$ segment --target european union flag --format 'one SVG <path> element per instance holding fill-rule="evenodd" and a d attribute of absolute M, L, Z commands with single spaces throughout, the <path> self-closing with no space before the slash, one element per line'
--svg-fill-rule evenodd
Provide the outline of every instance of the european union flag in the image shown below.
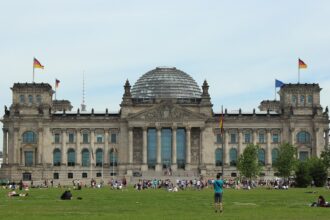
<path fill-rule="evenodd" d="M 280 87 L 281 87 L 286 84 L 281 81 L 276 79 L 275 80 L 275 88 Z"/>

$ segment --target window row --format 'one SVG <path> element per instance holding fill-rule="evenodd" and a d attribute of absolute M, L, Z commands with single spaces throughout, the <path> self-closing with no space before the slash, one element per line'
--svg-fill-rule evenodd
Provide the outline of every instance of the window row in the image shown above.
<path fill-rule="evenodd" d="M 91 152 L 87 149 L 83 149 L 81 152 L 81 165 L 84 167 L 88 167 L 91 163 L 91 159 L 95 160 L 96 164 L 95 165 L 99 167 L 102 167 L 104 163 L 104 154 L 102 149 L 97 149 L 95 153 L 95 159 L 94 156 L 94 152 Z M 75 166 L 76 164 L 76 151 L 73 149 L 69 149 L 67 152 L 67 161 L 63 161 L 62 158 L 61 150 L 56 148 L 53 152 L 53 165 L 55 166 L 59 166 L 63 163 L 67 163 L 68 166 Z M 35 157 L 34 151 L 24 151 L 24 158 L 25 166 L 32 166 L 34 165 Z M 108 155 L 110 166 L 117 166 L 118 162 L 118 153 L 115 149 L 111 149 Z"/>
<path fill-rule="evenodd" d="M 308 96 L 302 95 L 293 95 L 292 94 L 291 99 L 292 104 L 298 104 L 298 103 L 302 105 L 306 104 L 306 96 L 307 98 L 307 104 L 312 104 L 313 102 L 313 96 L 311 95 L 306 95 Z M 298 100 L 298 96 L 299 98 L 299 103 Z"/>
<path fill-rule="evenodd" d="M 252 132 L 247 132 L 243 134 L 243 143 L 247 143 L 246 144 L 254 142 L 253 141 L 253 136 Z M 238 134 L 236 133 L 230 133 L 229 136 L 230 137 L 229 142 L 231 144 L 237 144 L 238 142 Z M 258 138 L 257 143 L 264 144 L 262 143 L 266 143 L 266 134 L 265 132 L 261 132 L 259 133 L 258 134 Z M 280 143 L 280 134 L 278 133 L 272 133 L 271 136 L 271 142 L 274 143 Z M 222 135 L 218 133 L 217 135 L 216 133 L 216 142 L 217 144 L 221 144 L 222 142 Z"/>
<path fill-rule="evenodd" d="M 87 133 L 81 133 L 82 143 L 86 144 L 90 143 L 91 136 L 90 133 L 85 132 Z M 67 142 L 70 143 L 76 143 L 76 133 L 72 132 L 69 132 L 67 136 Z M 95 134 L 95 137 L 94 142 L 97 143 L 104 143 L 105 141 L 104 134 Z M 60 144 L 62 140 L 62 137 L 61 133 L 54 133 L 53 137 L 54 139 L 54 143 L 56 144 Z M 117 142 L 117 133 L 111 133 L 108 141 L 113 144 L 116 144 Z"/>
<path fill-rule="evenodd" d="M 229 156 L 230 166 L 236 166 L 237 164 L 238 156 L 237 149 L 233 148 L 231 148 L 229 152 Z M 222 166 L 223 164 L 223 151 L 221 148 L 217 148 L 215 151 L 215 165 L 218 166 Z M 265 150 L 263 149 L 259 149 L 258 152 L 258 160 L 260 165 L 264 166 L 265 164 Z M 273 148 L 275 149 L 272 149 L 272 164 L 274 164 L 275 163 L 277 159 L 279 154 L 279 150 L 277 148 Z"/>
<path fill-rule="evenodd" d="M 81 153 L 81 166 L 86 167 L 90 166 L 91 159 L 94 159 L 94 153 L 89 151 L 88 149 L 83 149 Z M 67 165 L 70 166 L 75 166 L 76 164 L 76 151 L 73 149 L 69 149 L 67 152 Z M 102 149 L 97 149 L 95 154 L 95 158 L 96 166 L 102 167 L 104 163 L 104 154 Z M 117 166 L 118 162 L 118 154 L 117 150 L 111 149 L 108 155 L 110 164 L 110 166 Z M 60 149 L 55 149 L 53 152 L 53 165 L 56 166 L 60 166 L 62 162 L 62 158 L 61 151 Z M 65 162 L 64 160 L 63 163 Z"/>
<path fill-rule="evenodd" d="M 32 104 L 34 103 L 41 104 L 42 100 L 42 99 L 41 95 L 38 95 L 34 96 L 30 94 L 29 95 L 25 96 L 27 95 L 21 95 L 19 96 L 19 100 L 20 104 L 26 104 L 24 103 Z"/>
<path fill-rule="evenodd" d="M 37 135 L 35 132 L 31 131 L 27 131 L 22 134 L 23 143 L 29 144 L 33 144 L 37 143 Z M 70 143 L 76 143 L 76 134 L 72 132 L 69 132 L 67 138 L 67 142 Z M 88 133 L 84 133 L 81 135 L 82 139 L 82 143 L 86 144 L 90 143 L 90 134 Z M 62 137 L 60 133 L 55 133 L 53 136 L 54 143 L 56 144 L 60 144 L 62 139 Z M 96 134 L 95 137 L 95 143 L 104 143 L 104 135 L 102 134 Z M 109 142 L 113 144 L 116 144 L 117 142 L 117 133 L 111 133 L 111 134 L 109 137 Z"/>
<path fill-rule="evenodd" d="M 32 179 L 32 174 L 29 172 L 24 172 L 22 175 L 22 180 L 25 181 L 31 181 Z M 53 175 L 53 179 L 55 180 L 59 179 L 60 175 L 58 172 L 54 172 Z M 67 178 L 69 179 L 73 179 L 74 175 L 72 172 L 68 172 L 67 174 Z M 81 178 L 88 178 L 88 174 L 87 172 L 83 172 L 82 174 L 81 172 Z M 101 172 L 96 172 L 96 177 L 102 177 L 103 173 Z M 117 174 L 116 172 L 112 171 L 111 173 L 110 171 L 110 176 L 116 176 Z"/>

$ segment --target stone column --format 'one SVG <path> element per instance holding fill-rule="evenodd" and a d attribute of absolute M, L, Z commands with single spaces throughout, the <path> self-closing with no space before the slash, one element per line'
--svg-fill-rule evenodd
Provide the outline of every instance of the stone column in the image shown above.
<path fill-rule="evenodd" d="M 157 127 L 157 158 L 156 171 L 160 171 L 162 170 L 161 155 L 161 127 Z"/>
<path fill-rule="evenodd" d="M 267 131 L 267 137 L 266 152 L 266 163 L 269 167 L 270 166 L 272 165 L 271 152 L 271 130 L 269 129 L 265 130 Z"/>
<path fill-rule="evenodd" d="M 186 170 L 190 170 L 191 158 L 191 127 L 186 127 L 186 163 L 185 168 Z"/>
<path fill-rule="evenodd" d="M 314 132 L 315 141 L 314 142 L 314 147 L 313 145 L 313 141 L 312 144 L 311 152 L 309 152 L 310 156 L 309 154 L 309 159 L 312 155 L 313 156 L 319 157 L 321 155 L 318 155 L 319 140 L 318 133 L 320 129 L 314 126 L 313 132 Z"/>
<path fill-rule="evenodd" d="M 175 127 L 172 127 L 172 163 L 171 167 L 172 171 L 176 171 L 177 169 L 177 127 L 173 126 Z"/>
<path fill-rule="evenodd" d="M 224 141 L 224 147 L 223 151 L 224 157 L 224 162 L 223 160 L 224 165 L 229 165 L 230 161 L 228 160 L 230 159 L 229 154 L 229 134 L 228 130 L 225 130 L 224 135 L 225 138 L 224 139 L 225 143 Z"/>
<path fill-rule="evenodd" d="M 61 154 L 61 164 L 64 165 L 67 163 L 67 145 L 66 147 L 67 140 L 66 129 L 62 129 L 62 139 Z"/>
<path fill-rule="evenodd" d="M 12 145 L 13 151 L 13 163 L 16 164 L 20 164 L 20 161 L 23 161 L 21 160 L 24 155 L 22 157 L 20 154 L 21 151 L 20 146 L 18 139 L 19 128 L 14 128 L 13 147 Z"/>
<path fill-rule="evenodd" d="M 324 138 L 325 138 L 324 142 L 325 144 L 324 148 L 327 149 L 329 148 L 329 131 L 330 130 L 326 129 L 324 131 Z"/>
<path fill-rule="evenodd" d="M 105 135 L 104 140 L 104 147 L 103 158 L 103 162 L 104 164 L 108 164 L 110 163 L 109 160 L 109 130 L 107 129 L 104 130 Z"/>
<path fill-rule="evenodd" d="M 90 165 L 93 167 L 95 163 L 96 158 L 94 157 L 96 157 L 94 147 L 95 149 L 94 145 L 95 147 L 95 129 L 91 129 L 91 139 L 90 141 L 91 147 L 90 151 L 91 149 L 90 156 Z"/>
<path fill-rule="evenodd" d="M 291 145 L 295 145 L 295 128 L 290 128 L 290 143 Z"/>
<path fill-rule="evenodd" d="M 7 163 L 9 164 L 13 164 L 14 162 L 14 155 L 15 147 L 14 142 L 15 144 L 14 139 L 14 132 L 13 128 L 9 128 L 8 137 L 8 145 L 7 152 L 8 150 L 7 159 Z"/>
<path fill-rule="evenodd" d="M 142 155 L 142 163 L 143 163 L 141 167 L 141 170 L 144 171 L 148 170 L 147 161 L 147 127 L 143 127 L 142 130 L 143 128 L 143 138 L 142 142 L 143 140 L 142 146 L 143 144 L 142 148 L 143 146 L 142 152 L 143 150 Z"/>
<path fill-rule="evenodd" d="M 76 158 L 76 164 L 81 165 L 81 133 L 80 129 L 77 129 L 76 132 L 76 156 L 75 154 Z"/>
<path fill-rule="evenodd" d="M 7 137 L 8 135 L 8 129 L 3 128 L 3 164 L 7 164 L 7 157 L 8 141 Z"/>
<path fill-rule="evenodd" d="M 243 136 L 242 129 L 239 129 L 238 132 L 238 156 L 237 154 L 238 158 L 243 152 L 243 147 L 242 140 L 243 142 L 242 138 Z"/>
<path fill-rule="evenodd" d="M 257 143 L 257 130 L 255 129 L 253 129 L 253 145 L 256 145 Z"/>
<path fill-rule="evenodd" d="M 133 163 L 133 128 L 130 127 L 129 129 L 128 140 L 128 162 L 131 166 Z"/>
<path fill-rule="evenodd" d="M 38 131 L 38 140 L 37 149 L 33 152 L 35 152 L 35 159 L 34 157 L 35 164 L 43 164 L 45 162 L 43 156 L 43 144 L 42 146 L 43 140 L 43 128 L 39 128 Z"/>

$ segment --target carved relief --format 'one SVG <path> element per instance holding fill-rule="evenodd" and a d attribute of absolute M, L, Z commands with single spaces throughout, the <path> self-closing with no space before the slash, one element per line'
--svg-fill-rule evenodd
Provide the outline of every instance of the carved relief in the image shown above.
<path fill-rule="evenodd" d="M 174 105 L 162 105 L 157 108 L 148 111 L 134 117 L 134 116 L 131 118 L 152 121 L 178 121 L 182 121 L 188 118 L 191 119 L 195 119 L 199 120 L 203 119 L 203 116 L 200 116 L 193 113 L 180 108 Z"/>

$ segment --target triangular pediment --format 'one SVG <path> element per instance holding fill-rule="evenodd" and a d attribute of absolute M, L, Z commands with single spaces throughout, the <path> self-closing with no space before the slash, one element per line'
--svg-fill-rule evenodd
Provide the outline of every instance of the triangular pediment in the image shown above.
<path fill-rule="evenodd" d="M 204 121 L 206 120 L 206 116 L 202 114 L 193 112 L 190 110 L 179 105 L 170 103 L 161 103 L 148 109 L 142 110 L 142 111 L 129 116 L 128 120 L 142 121 L 159 122 L 179 122 L 196 120 L 197 121 Z"/>

